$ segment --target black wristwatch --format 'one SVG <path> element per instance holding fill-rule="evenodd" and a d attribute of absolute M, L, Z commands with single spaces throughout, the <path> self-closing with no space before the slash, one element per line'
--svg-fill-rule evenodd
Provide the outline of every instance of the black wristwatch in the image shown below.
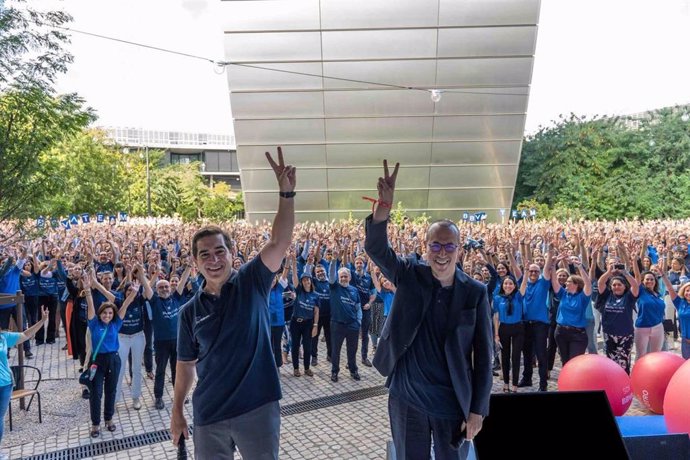
<path fill-rule="evenodd" d="M 296 193 L 295 191 L 284 192 L 280 191 L 282 192 L 279 192 L 280 197 L 285 198 L 291 198 L 295 197 Z"/>

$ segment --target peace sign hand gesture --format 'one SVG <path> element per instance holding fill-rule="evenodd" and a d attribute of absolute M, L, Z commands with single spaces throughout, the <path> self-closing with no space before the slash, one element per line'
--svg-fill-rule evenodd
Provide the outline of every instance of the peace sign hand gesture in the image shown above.
<path fill-rule="evenodd" d="M 377 188 L 379 196 L 379 200 L 392 205 L 393 198 L 396 180 L 399 168 L 399 163 L 396 163 L 395 168 L 392 174 L 389 173 L 388 163 L 386 159 L 383 160 L 384 172 L 384 177 L 379 177 L 378 179 Z"/>
<path fill-rule="evenodd" d="M 396 164 L 392 174 L 390 174 L 387 161 L 385 158 L 383 162 L 384 170 L 384 176 L 378 178 L 377 186 L 379 202 L 375 209 L 373 218 L 374 222 L 380 222 L 387 219 L 392 206 L 396 180 L 399 168 L 399 163 Z"/>
<path fill-rule="evenodd" d="M 274 172 L 278 181 L 280 192 L 290 192 L 294 191 L 296 184 L 296 168 L 291 165 L 285 165 L 281 146 L 277 148 L 278 156 L 278 163 L 276 163 L 269 152 L 266 152 L 266 157 Z"/>

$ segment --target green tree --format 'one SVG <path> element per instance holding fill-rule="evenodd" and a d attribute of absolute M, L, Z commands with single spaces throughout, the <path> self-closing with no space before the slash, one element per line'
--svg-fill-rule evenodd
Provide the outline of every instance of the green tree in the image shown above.
<path fill-rule="evenodd" d="M 0 223 L 12 220 L 15 230 L 0 238 L 6 242 L 14 239 L 25 230 L 20 223 L 24 218 L 31 217 L 34 207 L 44 198 L 45 186 L 52 181 L 51 171 L 43 169 L 39 158 L 40 154 L 77 133 L 95 119 L 94 113 L 84 106 L 84 101 L 75 94 L 55 95 L 53 88 L 56 76 L 65 71 L 72 58 L 63 48 L 68 41 L 66 36 L 53 27 L 60 27 L 72 20 L 68 15 L 58 12 L 39 12 L 23 7 L 25 2 L 15 2 L 16 7 L 0 8 Z"/>
<path fill-rule="evenodd" d="M 126 171 L 126 164 L 121 153 L 113 147 L 106 144 L 103 133 L 92 130 L 84 130 L 72 137 L 63 141 L 40 156 L 41 170 L 50 171 L 52 180 L 46 183 L 44 190 L 48 193 L 45 198 L 32 206 L 36 214 L 55 215 L 64 215 L 74 212 L 87 212 L 92 214 L 101 211 L 109 211 L 114 212 L 127 209 L 127 189 L 123 187 Z"/>
<path fill-rule="evenodd" d="M 625 118 L 597 118 L 589 120 L 575 116 L 562 117 L 553 126 L 540 129 L 536 134 L 525 139 L 515 191 L 514 204 L 527 201 L 548 206 L 549 216 L 561 218 L 579 216 L 608 219 L 629 218 L 687 217 L 690 212 L 690 205 L 684 198 L 690 179 L 690 123 L 682 120 L 682 115 L 690 110 L 689 106 L 656 111 L 647 118 L 638 121 L 639 126 L 635 127 Z"/>

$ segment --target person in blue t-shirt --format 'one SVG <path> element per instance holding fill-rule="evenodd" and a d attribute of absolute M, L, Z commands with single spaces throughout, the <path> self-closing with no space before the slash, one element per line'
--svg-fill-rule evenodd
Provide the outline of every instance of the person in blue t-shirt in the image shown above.
<path fill-rule="evenodd" d="M 296 170 L 294 166 L 285 164 L 282 151 L 279 146 L 277 163 L 267 151 L 267 159 L 276 176 L 280 197 L 270 236 L 256 257 L 235 271 L 232 267 L 231 238 L 223 229 L 213 226 L 205 227 L 197 231 L 192 238 L 192 255 L 205 281 L 193 300 L 186 304 L 180 316 L 178 339 L 179 358 L 170 428 L 173 444 L 177 445 L 181 436 L 188 437 L 188 426 L 183 412 L 185 399 L 195 380 L 195 372 L 198 377 L 193 397 L 195 458 L 233 459 L 233 449 L 238 448 L 243 458 L 277 459 L 280 451 L 280 400 L 282 396 L 279 376 L 271 346 L 268 298 L 275 273 L 279 270 L 292 240 L 294 225 Z"/>
<path fill-rule="evenodd" d="M 500 286 L 499 291 L 494 297 L 492 304 L 495 336 L 495 340 L 501 351 L 502 376 L 504 383 L 503 392 L 509 392 L 510 373 L 512 368 L 512 378 L 513 392 L 517 392 L 520 366 L 520 360 L 524 338 L 524 306 L 523 297 L 527 287 L 527 276 L 523 276 L 521 285 L 519 290 L 515 279 L 509 275 L 504 278 Z"/>
<path fill-rule="evenodd" d="M 524 330 L 522 379 L 519 383 L 518 387 L 527 387 L 532 386 L 533 360 L 536 356 L 538 364 L 539 382 L 539 391 L 546 391 L 548 378 L 548 361 L 547 348 L 550 323 L 549 314 L 549 294 L 552 274 L 551 261 L 548 256 L 542 273 L 541 267 L 535 263 L 529 264 L 525 276 L 527 280 L 526 288 L 524 292 Z M 522 279 L 517 276 L 518 283 Z"/>
<path fill-rule="evenodd" d="M 381 332 L 389 314 L 393 301 L 396 289 L 395 285 L 381 273 L 378 274 L 372 273 L 372 280 L 374 283 L 377 294 L 377 298 L 380 298 L 381 308 L 381 319 L 372 323 L 372 343 L 374 350 L 376 350 Z M 370 261 L 370 266 L 374 266 L 373 262 Z M 374 329 L 374 323 L 376 327 Z"/>
<path fill-rule="evenodd" d="M 40 306 L 39 298 L 40 294 L 38 266 L 35 266 L 32 257 L 28 257 L 21 272 L 20 282 L 21 290 L 25 297 L 25 302 L 26 322 L 30 327 L 37 322 L 40 313 L 39 304 Z M 27 340 L 24 344 L 25 356 L 30 359 L 34 356 L 26 345 L 31 342 Z"/>
<path fill-rule="evenodd" d="M 58 290 L 57 287 L 57 276 L 53 276 L 57 269 L 57 260 L 53 259 L 48 262 L 42 262 L 39 266 L 41 269 L 39 279 L 39 303 L 49 309 L 49 321 L 46 330 L 39 330 L 36 335 L 36 345 L 42 345 L 43 343 L 50 344 L 55 344 L 57 319 Z"/>
<path fill-rule="evenodd" d="M 359 294 L 362 307 L 361 336 L 362 343 L 361 354 L 361 361 L 364 366 L 368 367 L 372 367 L 372 363 L 368 358 L 369 336 L 369 331 L 372 319 L 371 305 L 376 300 L 376 294 L 371 275 L 366 269 L 365 264 L 365 259 L 361 256 L 357 256 L 353 264 L 346 264 L 350 270 L 351 274 L 350 284 L 356 288 Z"/>
<path fill-rule="evenodd" d="M 289 270 L 289 264 L 285 263 L 281 274 L 275 275 L 269 296 L 269 311 L 271 331 L 271 347 L 273 351 L 276 367 L 281 367 L 283 363 L 283 357 L 281 351 L 281 346 L 283 334 L 285 327 L 285 323 L 283 293 L 288 285 L 287 277 Z"/>
<path fill-rule="evenodd" d="M 690 283 L 684 283 L 678 290 L 677 295 L 668 277 L 664 273 L 662 278 L 673 303 L 677 311 L 680 324 L 681 334 L 681 352 L 684 359 L 690 359 Z"/>
<path fill-rule="evenodd" d="M 591 301 L 592 284 L 587 272 L 578 258 L 572 257 L 569 262 L 576 266 L 580 275 L 570 275 L 566 281 L 565 287 L 561 287 L 556 278 L 551 277 L 552 287 L 559 302 L 559 308 L 557 316 L 557 326 L 555 336 L 563 366 L 571 359 L 585 353 L 588 342 L 586 327 L 587 321 L 585 316 L 587 307 Z M 570 258 L 566 253 L 556 259 L 557 263 Z"/>
<path fill-rule="evenodd" d="M 102 396 L 104 401 L 103 416 L 107 430 L 112 432 L 116 430 L 116 426 L 112 420 L 114 414 L 116 393 L 121 364 L 120 357 L 118 353 L 119 346 L 118 333 L 122 326 L 128 307 L 135 299 L 137 294 L 136 290 L 131 291 L 120 309 L 112 302 L 103 302 L 96 313 L 94 306 L 94 300 L 91 290 L 95 277 L 90 269 L 82 279 L 87 305 L 88 328 L 91 333 L 92 347 L 91 367 L 96 366 L 95 373 L 91 380 L 90 403 L 90 414 L 92 425 L 90 433 L 93 438 L 100 436 L 101 404 Z"/>
<path fill-rule="evenodd" d="M 305 375 L 312 377 L 314 372 L 310 369 L 311 357 L 312 336 L 315 336 L 318 329 L 318 316 L 319 318 L 318 298 L 314 291 L 312 283 L 311 274 L 307 271 L 303 272 L 297 282 L 296 277 L 296 264 L 294 254 L 291 258 L 293 269 L 294 284 L 296 285 L 296 296 L 294 304 L 293 313 L 290 323 L 290 328 L 292 343 L 292 350 L 293 372 L 295 377 L 301 376 L 299 368 L 299 360 L 300 344 L 303 348 L 303 354 L 304 370 Z"/>
<path fill-rule="evenodd" d="M 118 335 L 119 345 L 118 351 L 121 363 L 116 394 L 116 403 L 122 399 L 122 383 L 125 373 L 125 362 L 129 361 L 131 382 L 132 407 L 136 410 L 141 410 L 142 367 L 145 344 L 144 325 L 144 318 L 146 314 L 145 305 L 139 291 L 140 287 L 138 281 L 123 284 L 123 294 L 127 296 L 133 295 L 134 299 L 131 303 L 123 319 L 123 323 Z"/>
<path fill-rule="evenodd" d="M 329 264 L 329 271 L 331 314 L 332 352 L 331 360 L 332 364 L 331 371 L 331 380 L 337 383 L 340 366 L 340 357 L 343 341 L 346 341 L 347 357 L 347 365 L 353 380 L 361 380 L 356 361 L 356 356 L 361 325 L 362 312 L 359 292 L 355 287 L 350 285 L 351 272 L 348 268 L 342 267 L 336 272 L 336 258 Z"/>
<path fill-rule="evenodd" d="M 312 360 L 311 365 L 318 366 L 318 342 L 321 331 L 323 329 L 326 346 L 326 358 L 329 363 L 331 360 L 331 326 L 330 289 L 330 284 L 327 276 L 325 266 L 318 264 L 314 270 L 314 276 L 311 281 L 314 287 L 314 291 L 319 300 L 319 314 L 317 332 L 312 341 Z M 304 269 L 308 271 L 308 264 Z"/>
<path fill-rule="evenodd" d="M 638 314 L 635 323 L 635 338 L 636 360 L 639 360 L 643 356 L 649 352 L 657 352 L 662 350 L 665 336 L 663 325 L 663 321 L 665 312 L 665 303 L 660 292 L 659 282 L 655 274 L 649 271 L 640 273 L 639 267 L 637 263 L 633 263 L 633 270 L 635 275 L 635 279 L 640 283 L 639 296 L 637 300 L 637 304 Z"/>
<path fill-rule="evenodd" d="M 5 415 L 9 406 L 13 387 L 13 381 L 12 372 L 9 366 L 8 359 L 8 350 L 14 346 L 25 342 L 29 340 L 35 335 L 36 331 L 44 326 L 48 319 L 49 313 L 45 307 L 41 307 L 41 319 L 32 326 L 23 332 L 19 333 L 4 331 L 0 332 L 0 441 L 1 443 L 4 431 L 4 423 Z"/>
<path fill-rule="evenodd" d="M 598 290 L 600 298 L 596 304 L 601 314 L 601 322 L 605 345 L 606 356 L 616 362 L 629 374 L 631 361 L 631 353 L 634 339 L 633 313 L 639 293 L 639 283 L 625 270 L 615 270 L 615 261 L 610 261 L 607 271 L 598 279 Z"/>

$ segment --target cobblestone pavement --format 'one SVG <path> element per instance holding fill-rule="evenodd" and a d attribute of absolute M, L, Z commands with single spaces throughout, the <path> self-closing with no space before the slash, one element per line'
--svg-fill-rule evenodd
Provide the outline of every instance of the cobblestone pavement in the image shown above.
<path fill-rule="evenodd" d="M 33 348 L 36 358 L 25 363 L 42 369 L 44 380 L 40 387 L 43 400 L 43 423 L 39 425 L 36 401 L 32 404 L 30 412 L 19 411 L 17 402 L 13 403 L 14 430 L 10 432 L 7 420 L 2 448 L 13 459 L 161 430 L 169 428 L 172 386 L 167 383 L 164 396 L 165 410 L 159 411 L 153 408 L 153 381 L 144 377 L 142 402 L 143 406 L 139 412 L 131 408 L 130 386 L 123 384 L 124 402 L 117 405 L 114 420 L 118 428 L 113 434 L 103 429 L 100 438 L 93 440 L 89 435 L 88 401 L 81 398 L 81 391 L 76 379 L 78 362 L 66 357 L 66 353 L 60 350 L 65 340 L 60 338 L 56 344 Z M 362 400 L 283 417 L 281 433 L 281 459 L 384 459 L 386 442 L 390 437 L 387 410 L 387 396 L 377 396 Z M 341 369 L 339 383 L 330 382 L 330 364 L 325 359 L 325 344 L 320 342 L 320 364 L 314 367 L 314 377 L 293 377 L 291 364 L 282 367 L 280 372 L 283 389 L 282 406 L 316 398 L 383 385 L 385 380 L 372 368 L 364 367 L 358 362 L 362 380 L 358 382 L 351 379 L 346 369 Z M 163 442 L 93 458 L 104 459 L 176 459 L 177 452 L 170 442 Z M 635 400 L 626 415 L 645 415 L 647 411 Z M 548 385 L 550 391 L 557 391 L 556 383 L 560 369 L 558 360 Z M 493 391 L 500 392 L 503 384 L 495 377 Z M 186 405 L 186 414 L 191 424 L 192 403 Z M 193 442 L 189 441 L 188 448 L 192 459 Z M 519 391 L 536 390 L 537 386 Z M 10 362 L 16 361 L 16 350 Z M 344 349 L 341 364 L 345 363 Z"/>

